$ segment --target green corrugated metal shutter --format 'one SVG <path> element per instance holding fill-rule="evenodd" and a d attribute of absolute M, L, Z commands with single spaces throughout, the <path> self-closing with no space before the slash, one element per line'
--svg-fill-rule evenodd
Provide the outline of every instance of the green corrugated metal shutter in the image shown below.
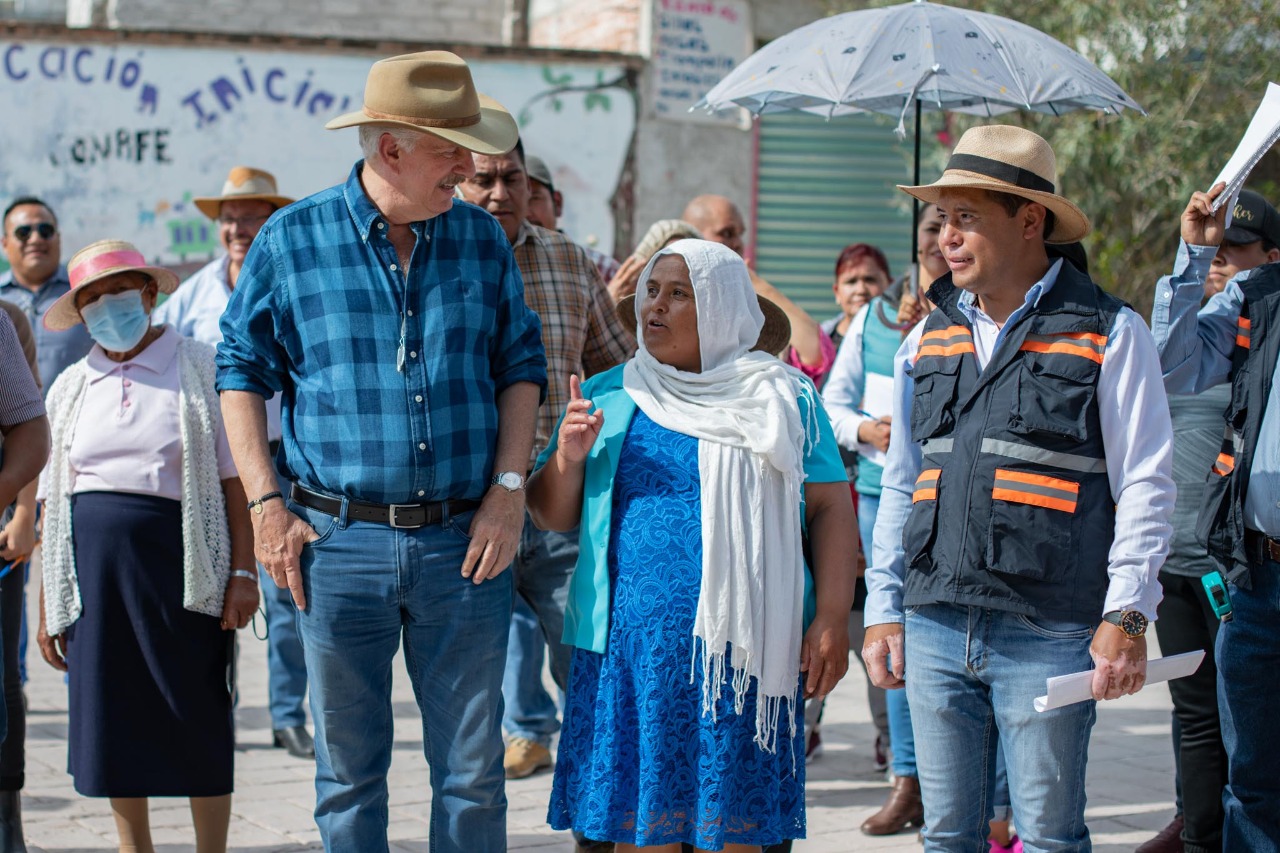
<path fill-rule="evenodd" d="M 900 143 L 893 131 L 894 121 L 883 116 L 861 115 L 827 119 L 803 113 L 778 113 L 760 117 L 758 196 L 756 216 L 756 260 L 758 272 L 821 321 L 837 312 L 831 290 L 835 259 L 848 243 L 867 242 L 884 250 L 895 277 L 905 271 L 911 243 L 910 199 L 895 188 L 895 184 L 910 183 L 910 139 Z"/>

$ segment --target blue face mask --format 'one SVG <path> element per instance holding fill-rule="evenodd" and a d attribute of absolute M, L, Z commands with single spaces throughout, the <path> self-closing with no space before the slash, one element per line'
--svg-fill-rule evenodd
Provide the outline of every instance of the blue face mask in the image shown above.
<path fill-rule="evenodd" d="M 142 340 L 150 326 L 149 316 L 143 307 L 141 290 L 129 290 L 116 294 L 108 294 L 83 307 L 80 312 L 91 337 L 105 350 L 121 353 L 130 351 Z"/>

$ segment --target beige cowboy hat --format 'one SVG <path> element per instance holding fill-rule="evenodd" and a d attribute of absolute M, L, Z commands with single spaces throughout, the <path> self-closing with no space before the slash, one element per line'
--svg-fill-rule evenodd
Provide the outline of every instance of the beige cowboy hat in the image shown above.
<path fill-rule="evenodd" d="M 155 281 L 161 293 L 171 294 L 178 286 L 179 278 L 175 273 L 162 267 L 148 265 L 144 256 L 133 244 L 120 240 L 101 240 L 87 246 L 76 253 L 66 265 L 71 289 L 55 301 L 44 315 L 43 322 L 48 330 L 59 331 L 68 329 L 84 321 L 74 301 L 80 288 L 110 276 L 127 272 L 142 273 Z"/>
<path fill-rule="evenodd" d="M 510 113 L 498 102 L 476 91 L 469 68 L 464 60 L 448 51 L 426 51 L 383 59 L 374 63 L 367 78 L 362 110 L 336 117 L 324 126 L 331 130 L 363 125 L 385 125 L 427 132 L 455 143 L 472 152 L 488 155 L 501 155 L 514 148 L 518 138 L 518 127 Z"/>
<path fill-rule="evenodd" d="M 259 200 L 268 202 L 278 209 L 293 203 L 294 199 L 279 195 L 275 178 L 270 172 L 245 166 L 235 166 L 230 171 L 222 190 L 222 195 L 217 197 L 201 197 L 193 199 L 195 206 L 210 219 L 219 218 L 222 203 L 229 201 L 242 201 Z"/>
<path fill-rule="evenodd" d="M 941 177 L 934 184 L 919 186 L 898 186 L 901 190 L 927 203 L 935 203 L 943 191 L 950 188 L 972 188 L 1005 192 L 1042 204 L 1055 215 L 1054 229 L 1046 238 L 1047 243 L 1072 243 L 1080 240 L 1092 230 L 1088 218 L 1077 206 L 1056 193 L 1056 158 L 1050 145 L 1040 136 L 1028 130 L 1014 126 L 992 125 L 973 128 L 965 132 L 959 141 Z"/>

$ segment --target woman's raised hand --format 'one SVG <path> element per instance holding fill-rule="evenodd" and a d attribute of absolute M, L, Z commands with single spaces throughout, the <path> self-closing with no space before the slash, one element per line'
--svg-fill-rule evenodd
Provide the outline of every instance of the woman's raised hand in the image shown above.
<path fill-rule="evenodd" d="M 558 452 L 566 462 L 577 464 L 584 461 L 599 434 L 603 424 L 604 414 L 599 410 L 591 412 L 591 401 L 583 399 L 580 380 L 577 375 L 571 375 L 570 380 L 570 399 L 559 429 L 558 442 Z"/>

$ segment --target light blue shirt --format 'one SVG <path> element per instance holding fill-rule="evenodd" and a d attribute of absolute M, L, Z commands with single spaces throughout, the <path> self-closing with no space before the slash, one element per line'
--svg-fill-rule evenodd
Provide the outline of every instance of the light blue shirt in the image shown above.
<path fill-rule="evenodd" d="M 1161 383 L 1159 359 L 1152 338 L 1139 316 L 1127 307 L 1118 313 L 1109 334 L 1096 389 L 1108 479 L 1116 505 L 1115 536 L 1109 555 L 1109 583 L 1102 613 L 1135 608 L 1154 621 L 1162 594 L 1157 575 L 1168 551 L 1176 490 L 1172 478 L 1172 435 L 1167 398 Z M 892 431 L 883 480 L 883 489 L 873 539 L 872 560 L 866 574 L 868 597 L 864 612 L 866 625 L 904 622 L 902 599 L 905 571 L 902 532 L 912 506 L 914 486 L 922 465 L 922 448 L 912 441 L 909 427 L 914 390 L 911 369 L 924 327 L 923 321 L 907 336 L 895 359 L 893 423 L 904 425 Z M 985 367 L 1016 322 L 1030 312 L 1054 285 L 1063 262 L 1060 258 L 1027 292 L 1024 302 L 1001 327 L 983 312 L 970 292 L 959 295 L 959 309 L 971 323 L 978 367 Z"/>
<path fill-rule="evenodd" d="M 37 360 L 41 381 L 46 394 L 62 371 L 88 354 L 94 343 L 83 323 L 78 323 L 65 331 L 51 331 L 43 325 L 44 315 L 59 298 L 71 290 L 66 266 L 59 265 L 53 275 L 33 292 L 14 281 L 11 269 L 0 275 L 0 298 L 19 306 L 25 313 L 32 327 L 37 349 Z"/>
<path fill-rule="evenodd" d="M 224 255 L 207 264 L 187 279 L 153 312 L 152 323 L 171 325 L 183 337 L 200 341 L 216 348 L 224 338 L 219 323 L 233 292 L 228 282 L 229 258 Z M 281 394 L 275 394 L 266 401 L 267 433 L 268 441 L 279 441 L 282 435 L 281 418 Z"/>
<path fill-rule="evenodd" d="M 1253 270 L 1240 272 L 1201 308 L 1204 282 L 1218 248 L 1180 244 L 1172 275 L 1161 278 L 1157 284 L 1152 313 L 1152 329 L 1160 354 L 1166 389 L 1171 393 L 1192 394 L 1228 381 L 1237 332 L 1237 323 L 1244 299 L 1240 284 Z M 1250 481 L 1243 508 L 1245 525 L 1271 536 L 1280 536 L 1280 392 L 1280 362 L 1273 368 L 1272 389 L 1260 426 L 1259 435 L 1250 470 Z"/>

